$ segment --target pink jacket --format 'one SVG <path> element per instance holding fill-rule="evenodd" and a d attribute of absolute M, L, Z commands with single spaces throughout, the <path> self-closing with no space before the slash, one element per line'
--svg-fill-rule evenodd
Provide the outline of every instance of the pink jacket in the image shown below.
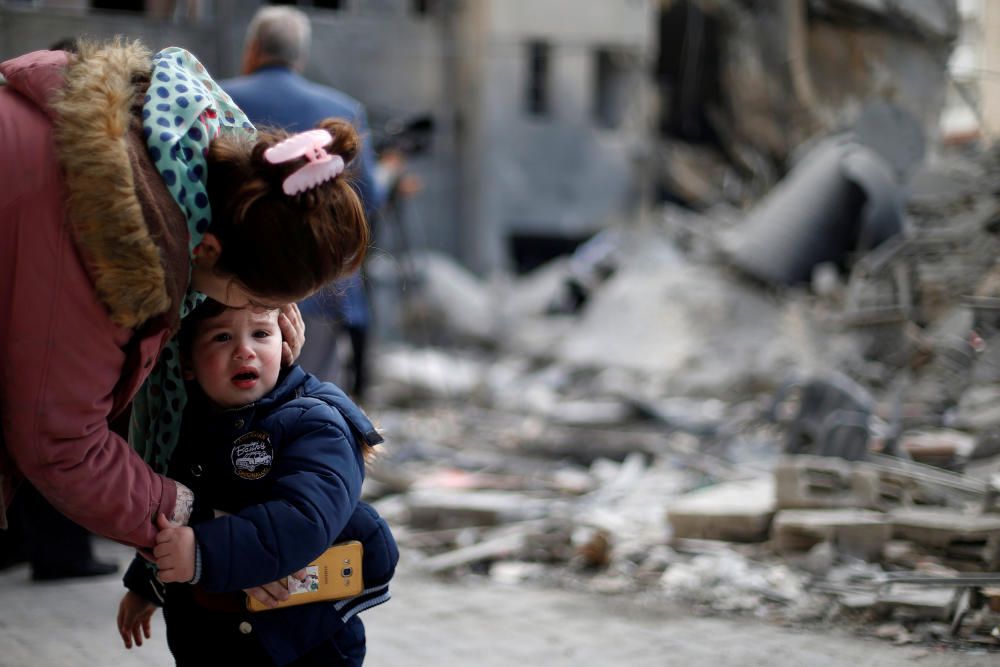
<path fill-rule="evenodd" d="M 88 49 L 71 63 L 64 52 L 35 52 L 0 64 L 7 86 L 0 86 L 0 452 L 0 528 L 6 525 L 4 509 L 21 477 L 26 477 L 62 512 L 90 530 L 134 546 L 152 545 L 156 513 L 173 514 L 177 485 L 152 471 L 108 424 L 123 413 L 179 323 L 177 310 L 188 280 L 187 226 L 146 153 L 139 120 L 150 68 L 149 52 L 134 43 Z"/>

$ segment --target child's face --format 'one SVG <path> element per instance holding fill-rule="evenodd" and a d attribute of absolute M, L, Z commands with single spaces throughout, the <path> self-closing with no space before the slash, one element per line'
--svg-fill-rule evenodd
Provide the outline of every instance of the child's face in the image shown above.
<path fill-rule="evenodd" d="M 229 308 L 218 315 L 198 323 L 191 350 L 191 360 L 193 376 L 207 396 L 221 407 L 236 407 L 248 404 L 264 396 L 276 385 L 281 363 L 282 341 L 278 324 L 278 311 L 246 308 L 237 309 Z"/>

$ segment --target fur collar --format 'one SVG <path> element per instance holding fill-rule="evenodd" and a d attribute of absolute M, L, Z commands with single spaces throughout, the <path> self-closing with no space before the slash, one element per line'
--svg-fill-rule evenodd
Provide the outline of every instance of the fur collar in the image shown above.
<path fill-rule="evenodd" d="M 116 42 L 102 45 L 82 44 L 78 56 L 71 59 L 65 74 L 65 84 L 52 103 L 56 116 L 56 139 L 69 193 L 68 214 L 69 222 L 95 285 L 98 296 L 108 308 L 113 322 L 124 327 L 133 328 L 168 310 L 171 301 L 159 249 L 144 218 L 143 202 L 136 192 L 135 151 L 145 149 L 135 115 L 137 105 L 141 105 L 151 70 L 150 54 L 139 42 Z"/>

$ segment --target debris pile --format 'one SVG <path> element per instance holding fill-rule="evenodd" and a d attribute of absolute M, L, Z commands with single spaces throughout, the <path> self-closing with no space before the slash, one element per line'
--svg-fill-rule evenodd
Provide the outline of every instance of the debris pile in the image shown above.
<path fill-rule="evenodd" d="M 437 266 L 423 273 L 421 317 L 433 316 L 438 341 L 463 341 L 462 346 L 402 345 L 384 348 L 377 359 L 380 380 L 371 409 L 391 442 L 389 454 L 373 467 L 366 492 L 392 523 L 414 566 L 444 576 L 479 575 L 510 583 L 533 581 L 635 596 L 648 603 L 677 600 L 711 613 L 751 613 L 788 624 L 837 621 L 894 641 L 1000 645 L 1000 414 L 997 410 L 1000 282 L 996 269 L 996 197 L 986 185 L 996 173 L 993 153 L 925 168 L 913 181 L 936 192 L 908 196 L 901 232 L 839 270 L 801 286 L 761 285 L 712 245 L 734 225 L 732 218 L 666 208 L 659 226 L 617 230 L 614 251 L 599 254 L 613 269 L 589 286 L 576 308 L 565 307 L 572 262 L 559 260 L 505 284 L 485 284 L 465 274 L 456 293 L 445 288 L 459 269 L 442 258 L 417 258 L 416 266 Z"/>
<path fill-rule="evenodd" d="M 953 1 L 890 3 L 831 0 L 786 4 L 776 14 L 750 13 L 749 2 L 674 3 L 728 36 L 719 74 L 761 84 L 731 86 L 711 124 L 732 168 L 759 175 L 764 188 L 717 191 L 719 162 L 690 146 L 669 148 L 669 180 L 685 183 L 655 222 L 617 225 L 583 245 L 573 257 L 555 260 L 524 276 L 479 280 L 443 256 L 408 257 L 414 280 L 397 314 L 408 344 L 383 345 L 377 356 L 378 384 L 368 407 L 386 434 L 390 450 L 371 470 L 365 492 L 393 525 L 412 565 L 439 576 L 484 576 L 509 584 L 531 581 L 631 596 L 645 604 L 682 602 L 706 613 L 747 613 L 789 624 L 838 622 L 893 641 L 1000 649 L 1000 199 L 1000 149 L 925 156 L 923 100 L 943 88 L 941 62 L 958 30 Z M 823 66 L 844 47 L 875 55 L 864 67 L 834 71 Z M 769 20 L 789 29 L 785 51 L 759 42 Z M 892 104 L 880 95 L 872 62 L 899 79 Z M 770 70 L 789 66 L 783 51 L 808 53 L 788 76 Z"/>

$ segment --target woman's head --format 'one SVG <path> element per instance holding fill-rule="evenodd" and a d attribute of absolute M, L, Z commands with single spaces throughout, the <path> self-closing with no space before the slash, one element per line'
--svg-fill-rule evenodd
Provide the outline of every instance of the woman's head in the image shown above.
<path fill-rule="evenodd" d="M 207 264 L 215 278 L 232 283 L 233 290 L 255 296 L 259 302 L 278 303 L 299 300 L 336 278 L 351 272 L 361 264 L 369 241 L 369 232 L 362 205 L 355 190 L 344 174 L 296 195 L 286 195 L 281 187 L 285 179 L 306 163 L 305 157 L 275 165 L 264 158 L 265 151 L 286 138 L 288 133 L 263 129 L 255 142 L 240 136 L 221 136 L 213 141 L 207 157 L 208 167 L 207 187 L 213 218 L 201 250 L 208 253 Z M 327 152 L 340 155 L 348 165 L 360 150 L 360 140 L 354 128 L 346 121 L 327 119 L 318 125 L 334 136 Z M 228 298 L 222 298 L 231 305 L 241 305 Z"/>

